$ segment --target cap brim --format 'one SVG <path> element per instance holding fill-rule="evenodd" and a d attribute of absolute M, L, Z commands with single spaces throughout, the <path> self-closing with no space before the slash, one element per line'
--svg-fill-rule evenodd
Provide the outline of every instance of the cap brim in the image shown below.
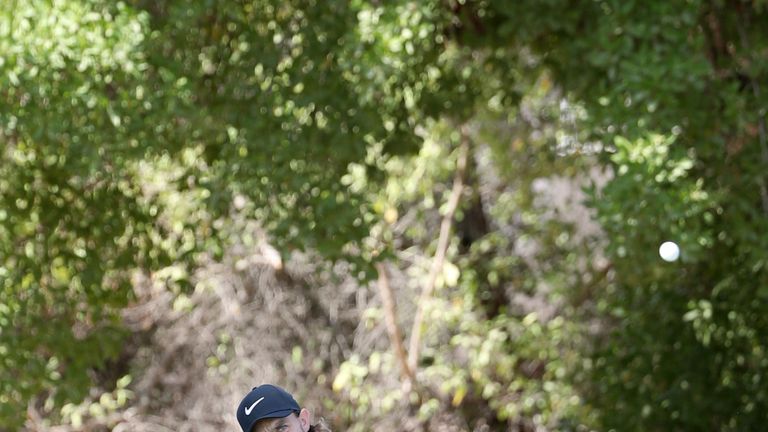
<path fill-rule="evenodd" d="M 251 420 L 245 430 L 246 431 L 251 432 L 254 426 L 258 421 L 266 419 L 279 418 L 283 418 L 295 412 L 291 409 L 280 410 L 271 412 L 270 413 L 266 413 L 258 417 Z"/>

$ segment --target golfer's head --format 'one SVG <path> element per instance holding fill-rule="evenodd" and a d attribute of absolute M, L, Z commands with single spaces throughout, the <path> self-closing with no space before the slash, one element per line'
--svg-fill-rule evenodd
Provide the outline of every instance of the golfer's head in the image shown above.
<path fill-rule="evenodd" d="M 295 399 L 287 392 L 281 388 L 270 384 L 265 384 L 254 388 L 243 398 L 237 409 L 237 418 L 243 432 L 305 432 L 309 430 L 310 420 L 310 413 L 305 409 L 301 409 Z"/>

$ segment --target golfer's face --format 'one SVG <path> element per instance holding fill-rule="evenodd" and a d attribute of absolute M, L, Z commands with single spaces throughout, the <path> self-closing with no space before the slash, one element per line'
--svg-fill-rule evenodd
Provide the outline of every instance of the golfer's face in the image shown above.
<path fill-rule="evenodd" d="M 259 421 L 255 426 L 254 432 L 306 432 L 307 428 L 304 427 L 300 418 L 294 414 L 292 414 L 286 417 L 275 419 L 267 419 Z"/>

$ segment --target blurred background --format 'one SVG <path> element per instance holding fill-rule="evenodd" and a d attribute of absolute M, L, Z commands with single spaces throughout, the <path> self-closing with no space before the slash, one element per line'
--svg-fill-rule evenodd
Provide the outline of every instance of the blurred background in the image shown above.
<path fill-rule="evenodd" d="M 235 407 L 251 387 L 268 381 L 283 386 L 336 431 L 763 431 L 768 417 L 768 31 L 767 0 L 421 0 L 417 1 L 217 0 L 0 0 L 0 431 L 235 431 Z"/>

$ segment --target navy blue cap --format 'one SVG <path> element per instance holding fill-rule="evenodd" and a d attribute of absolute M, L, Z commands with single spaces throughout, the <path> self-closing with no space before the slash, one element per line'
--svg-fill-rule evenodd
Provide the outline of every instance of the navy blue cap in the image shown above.
<path fill-rule="evenodd" d="M 281 388 L 270 384 L 265 384 L 253 388 L 244 398 L 241 402 L 237 410 L 237 418 L 240 425 L 244 432 L 250 432 L 257 421 L 270 418 L 282 418 L 301 410 L 297 402 L 288 392 Z"/>

